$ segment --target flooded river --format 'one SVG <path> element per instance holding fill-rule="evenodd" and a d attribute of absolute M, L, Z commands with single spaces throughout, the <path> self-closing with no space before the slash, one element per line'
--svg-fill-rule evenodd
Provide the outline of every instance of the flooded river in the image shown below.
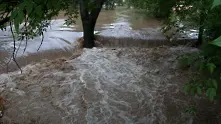
<path fill-rule="evenodd" d="M 143 13 L 132 9 L 128 9 L 123 7 L 119 7 L 114 10 L 104 10 L 100 13 L 95 29 L 95 33 L 99 34 L 98 40 L 102 41 L 111 46 L 113 46 L 113 43 L 106 43 L 114 39 L 124 38 L 120 42 L 115 44 L 122 44 L 126 42 L 124 41 L 132 42 L 128 44 L 135 45 L 139 44 L 143 46 L 147 40 L 154 40 L 152 41 L 158 40 L 162 41 L 166 39 L 160 31 L 162 23 L 158 20 L 150 17 Z M 24 50 L 26 45 L 26 41 L 16 41 L 16 48 L 20 48 L 16 51 L 17 55 L 18 63 L 22 66 L 26 65 L 32 62 L 36 62 L 45 59 L 52 59 L 59 58 L 63 56 L 67 57 L 71 56 L 72 51 L 76 44 L 76 40 L 83 35 L 81 22 L 79 17 L 76 21 L 76 25 L 68 26 L 64 25 L 65 19 L 63 15 L 62 11 L 58 17 L 51 21 L 51 25 L 50 25 L 44 35 L 44 40 L 42 45 L 39 51 L 37 51 L 41 43 L 41 37 L 35 37 L 34 39 L 28 40 L 27 44 L 27 48 L 24 53 Z M 5 31 L 0 31 L 0 73 L 5 72 L 6 68 L 6 64 L 10 59 L 13 49 L 13 42 L 11 33 L 9 29 Z M 9 71 L 16 70 L 11 65 Z"/>
<path fill-rule="evenodd" d="M 162 22 L 132 9 L 118 8 L 115 10 L 101 11 L 95 30 L 97 38 L 106 48 L 83 49 L 80 57 L 73 59 L 62 58 L 54 61 L 40 61 L 43 59 L 54 59 L 62 57 L 68 57 L 79 56 L 72 53 L 79 47 L 78 38 L 83 37 L 82 28 L 80 19 L 77 19 L 75 25 L 69 26 L 64 25 L 65 18 L 62 12 L 58 17 L 51 21 L 51 25 L 47 30 L 44 36 L 44 41 L 39 51 L 37 51 L 41 42 L 41 36 L 28 41 L 27 48 L 24 53 L 25 41 L 16 41 L 16 48 L 20 48 L 17 52 L 17 60 L 20 66 L 28 65 L 23 68 L 23 74 L 18 74 L 18 71 L 7 74 L 1 74 L 7 71 L 6 65 L 10 58 L 13 48 L 13 41 L 10 31 L 0 31 L 0 88 L 1 96 L 6 99 L 6 110 L 2 119 L 3 122 L 23 124 L 37 123 L 46 124 L 50 123 L 69 124 L 125 124 L 192 124 L 193 120 L 188 113 L 182 112 L 189 105 L 196 104 L 196 107 L 203 108 L 198 110 L 203 115 L 197 115 L 197 119 L 193 121 L 199 123 L 207 121 L 215 116 L 213 115 L 214 111 L 220 112 L 220 107 L 211 108 L 211 103 L 206 103 L 199 97 L 194 96 L 190 97 L 183 93 L 184 84 L 190 80 L 193 74 L 190 70 L 181 70 L 177 65 L 177 57 L 185 53 L 197 52 L 198 50 L 193 48 L 180 46 L 176 47 L 171 47 L 165 46 L 150 48 L 148 47 L 163 45 L 168 41 L 161 32 Z M 12 61 L 8 69 L 11 71 L 18 69 Z M 198 35 L 190 32 L 191 37 L 188 38 L 193 40 Z M 108 47 L 131 47 L 117 49 Z M 131 46 L 139 46 L 133 48 Z"/>

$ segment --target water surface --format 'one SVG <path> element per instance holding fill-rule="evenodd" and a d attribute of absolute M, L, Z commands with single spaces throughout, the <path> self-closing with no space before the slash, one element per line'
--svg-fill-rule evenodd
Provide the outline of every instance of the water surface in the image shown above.
<path fill-rule="evenodd" d="M 99 15 L 95 29 L 95 33 L 99 34 L 100 36 L 107 37 L 105 40 L 109 42 L 110 41 L 114 41 L 114 37 L 116 39 L 123 38 L 123 42 L 128 41 L 134 42 L 131 45 L 136 44 L 135 42 L 140 41 L 145 42 L 149 40 L 165 40 L 164 36 L 161 32 L 162 23 L 158 20 L 149 16 L 142 12 L 133 9 L 129 9 L 124 7 L 118 7 L 114 10 L 103 10 Z M 45 59 L 52 58 L 56 59 L 62 54 L 67 57 L 71 55 L 73 49 L 76 45 L 77 39 L 83 36 L 83 30 L 80 18 L 76 19 L 76 24 L 70 26 L 64 25 L 66 17 L 62 11 L 58 16 L 51 21 L 51 25 L 47 28 L 47 32 L 45 32 L 43 41 L 42 46 L 41 43 L 42 37 L 36 37 L 33 39 L 28 40 L 27 45 L 25 52 L 24 51 L 26 45 L 26 41 L 16 41 L 16 46 L 17 50 L 16 54 L 18 58 L 18 63 L 23 66 L 32 62 L 36 62 Z M 5 64 L 9 61 L 12 54 L 13 48 L 13 41 L 11 33 L 8 26 L 7 31 L 0 31 L 0 65 L 5 68 Z M 29 57 L 34 59 L 26 59 Z M 52 53 L 50 54 L 43 54 L 45 53 Z M 69 52 L 71 54 L 65 54 Z M 38 58 L 35 58 L 37 54 Z M 38 47 L 41 45 L 40 49 Z M 60 53 L 58 56 L 58 51 Z"/>

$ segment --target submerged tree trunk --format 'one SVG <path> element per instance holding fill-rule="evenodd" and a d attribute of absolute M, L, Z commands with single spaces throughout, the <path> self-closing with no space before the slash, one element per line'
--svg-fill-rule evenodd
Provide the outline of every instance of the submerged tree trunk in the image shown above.
<path fill-rule="evenodd" d="M 102 8 L 102 6 L 105 0 L 98 0 L 91 2 L 87 0 L 80 0 L 80 11 L 81 17 L 83 28 L 84 35 L 83 38 L 84 38 L 83 47 L 87 48 L 91 48 L 95 46 L 95 44 L 94 39 L 95 41 L 94 31 L 97 19 Z"/>

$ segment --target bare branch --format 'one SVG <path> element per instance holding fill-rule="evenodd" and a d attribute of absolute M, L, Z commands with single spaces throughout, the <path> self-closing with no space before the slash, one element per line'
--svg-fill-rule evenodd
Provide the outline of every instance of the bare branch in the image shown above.
<path fill-rule="evenodd" d="M 22 70 L 18 63 L 17 63 L 15 54 L 16 50 L 16 46 L 14 33 L 12 27 L 12 23 L 10 21 L 10 29 L 13 37 L 14 47 L 13 53 L 12 57 L 14 62 L 15 62 L 17 66 L 20 70 L 21 74 L 22 72 Z"/>
<path fill-rule="evenodd" d="M 39 51 L 43 43 L 44 37 L 43 31 L 42 34 L 41 32 L 42 38 L 41 43 L 38 49 L 36 50 Z"/>

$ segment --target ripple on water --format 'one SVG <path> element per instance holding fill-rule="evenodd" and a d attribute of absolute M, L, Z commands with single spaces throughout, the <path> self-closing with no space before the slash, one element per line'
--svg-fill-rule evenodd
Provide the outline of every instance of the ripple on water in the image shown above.
<path fill-rule="evenodd" d="M 2 95 L 14 105 L 8 103 L 5 117 L 8 117 L 16 122 L 25 123 L 32 117 L 35 121 L 44 122 L 64 123 L 69 124 L 73 123 L 92 124 L 116 123 L 141 124 L 182 124 L 189 120 L 183 111 L 183 107 L 188 103 L 189 96 L 185 96 L 182 89 L 183 85 L 189 78 L 189 73 L 185 71 L 178 72 L 176 68 L 169 66 L 177 63 L 170 59 L 176 59 L 176 56 L 192 50 L 192 48 L 186 48 L 176 47 L 173 49 L 166 47 L 159 48 L 123 48 L 114 50 L 107 48 L 95 49 L 85 49 L 82 55 L 75 59 L 69 60 L 65 59 L 49 62 L 45 61 L 34 65 L 29 65 L 24 68 L 24 74 L 20 75 L 13 73 L 6 75 L 0 77 L 7 79 L 0 83 L 11 83 L 17 89 L 10 91 L 10 86 L 5 88 Z M 60 65 L 73 68 L 65 73 Z M 159 72 L 151 71 L 158 68 Z M 145 63 L 152 61 L 151 66 L 146 66 L 151 63 Z M 122 52 L 120 56 L 117 53 Z M 138 64 L 137 61 L 143 61 Z"/>

